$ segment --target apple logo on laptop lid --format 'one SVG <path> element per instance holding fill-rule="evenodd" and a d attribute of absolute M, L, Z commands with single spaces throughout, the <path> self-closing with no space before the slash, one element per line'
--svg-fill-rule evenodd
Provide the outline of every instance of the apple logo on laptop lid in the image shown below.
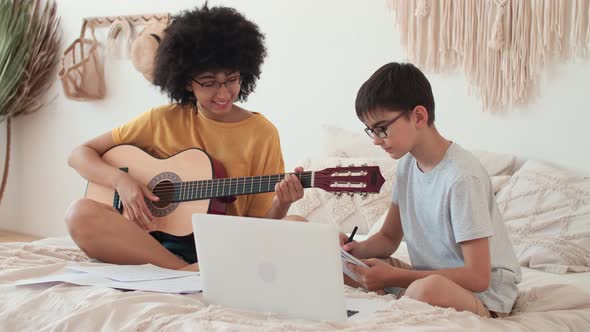
<path fill-rule="evenodd" d="M 268 262 L 264 262 L 258 265 L 258 273 L 261 279 L 266 282 L 270 283 L 274 282 L 277 278 L 277 269 L 273 263 Z"/>

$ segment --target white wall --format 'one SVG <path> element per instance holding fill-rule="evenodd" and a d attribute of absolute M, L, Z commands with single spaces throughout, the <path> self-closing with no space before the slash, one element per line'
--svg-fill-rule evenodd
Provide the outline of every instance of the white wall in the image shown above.
<path fill-rule="evenodd" d="M 324 123 L 359 131 L 363 129 L 354 112 L 354 100 L 358 87 L 378 67 L 390 61 L 404 61 L 405 57 L 392 18 L 383 0 L 365 1 L 312 0 L 288 1 L 225 0 L 209 1 L 210 5 L 223 4 L 235 7 L 258 24 L 266 35 L 269 54 L 256 90 L 244 106 L 267 116 L 280 130 L 286 165 L 291 167 L 306 156 L 318 154 L 322 135 L 320 127 Z M 15 119 L 14 124 L 12 165 L 7 194 L 0 207 L 0 227 L 45 236 L 58 236 L 66 233 L 62 217 L 69 202 L 83 195 L 85 181 L 66 165 L 67 156 L 73 147 L 136 116 L 150 107 L 164 103 L 168 100 L 147 83 L 128 61 L 110 61 L 106 65 L 108 97 L 100 102 L 75 102 L 64 98 L 57 84 L 52 91 L 58 98 L 44 110 L 31 116 Z M 450 75 L 428 75 L 433 86 L 437 108 L 437 125 L 443 134 L 466 147 L 513 153 L 529 158 L 549 160 L 582 170 L 590 169 L 590 157 L 581 147 L 588 136 L 586 130 L 590 117 L 585 100 L 590 79 L 590 64 L 557 65 L 544 80 L 536 103 L 507 113 L 495 114 L 481 112 L 480 101 L 468 95 L 465 80 L 461 73 Z M 84 9 L 76 0 L 57 0 L 62 18 L 65 44 L 69 44 L 78 34 L 82 17 L 91 16 L 178 11 L 204 2 L 188 0 L 150 1 L 118 0 L 84 1 Z M 5 135 L 3 123 L 0 127 L 0 163 L 3 159 Z"/>

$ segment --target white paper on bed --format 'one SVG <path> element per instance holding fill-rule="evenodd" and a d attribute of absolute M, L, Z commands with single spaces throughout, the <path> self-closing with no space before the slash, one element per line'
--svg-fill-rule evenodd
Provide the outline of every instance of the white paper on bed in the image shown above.
<path fill-rule="evenodd" d="M 368 268 L 369 266 L 364 263 L 341 248 L 341 252 L 342 264 L 343 272 L 352 279 L 358 282 L 358 277 L 348 268 L 346 263 L 350 263 L 359 266 Z"/>
<path fill-rule="evenodd" d="M 57 282 L 65 282 L 78 285 L 89 286 L 94 286 L 130 290 L 135 290 L 165 293 L 197 293 L 202 291 L 202 286 L 199 273 L 194 272 L 190 275 L 170 278 L 150 280 L 132 281 L 118 281 L 106 278 L 100 275 L 73 270 L 66 267 L 51 274 L 37 278 L 31 278 L 17 281 L 13 285 L 26 285 Z M 127 272 L 131 271 L 128 268 Z"/>
<path fill-rule="evenodd" d="M 69 269 L 101 276 L 112 280 L 126 282 L 156 280 L 183 277 L 191 276 L 195 275 L 195 272 L 169 269 L 159 267 L 151 264 L 137 265 L 96 264 L 76 264 L 74 263 L 67 266 Z"/>

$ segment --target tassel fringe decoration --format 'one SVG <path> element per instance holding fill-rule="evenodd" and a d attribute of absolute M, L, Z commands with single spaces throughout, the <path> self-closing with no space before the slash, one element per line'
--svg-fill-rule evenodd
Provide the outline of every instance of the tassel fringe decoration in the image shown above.
<path fill-rule="evenodd" d="M 484 111 L 496 111 L 510 109 L 516 104 L 526 104 L 536 96 L 541 73 L 547 63 L 586 58 L 590 55 L 590 0 L 537 0 L 533 1 L 519 0 L 386 0 L 388 6 L 393 13 L 400 34 L 402 46 L 406 49 L 408 59 L 426 72 L 445 72 L 461 67 L 466 75 L 470 92 L 480 97 Z"/>

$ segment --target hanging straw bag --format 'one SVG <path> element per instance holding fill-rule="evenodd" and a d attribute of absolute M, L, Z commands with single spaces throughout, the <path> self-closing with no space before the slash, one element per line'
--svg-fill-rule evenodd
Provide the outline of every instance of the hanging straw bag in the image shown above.
<path fill-rule="evenodd" d="M 84 19 L 80 36 L 64 51 L 58 75 L 62 85 L 66 97 L 75 100 L 84 101 L 101 99 L 105 97 L 105 89 L 104 69 L 99 50 L 99 44 L 95 36 L 94 27 Z M 92 39 L 85 39 L 86 29 L 90 29 Z"/>

